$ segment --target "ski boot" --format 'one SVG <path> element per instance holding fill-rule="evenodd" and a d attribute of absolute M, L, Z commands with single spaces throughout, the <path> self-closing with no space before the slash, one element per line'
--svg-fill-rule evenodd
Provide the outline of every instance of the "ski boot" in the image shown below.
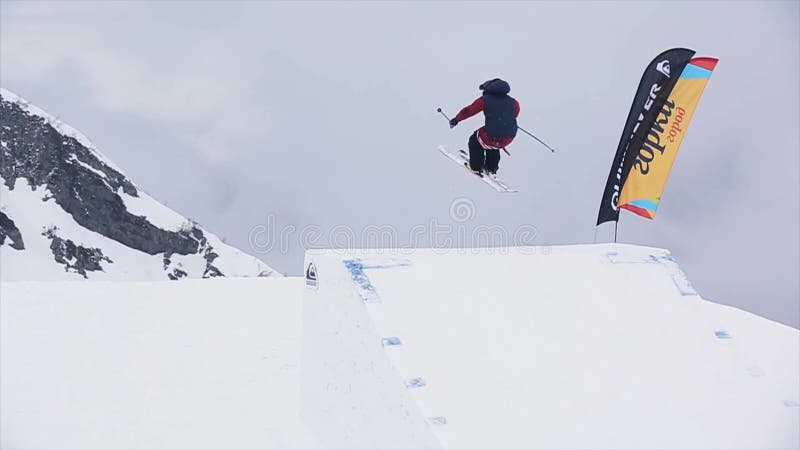
<path fill-rule="evenodd" d="M 469 162 L 465 162 L 464 165 L 464 166 L 474 174 L 482 178 L 484 177 L 484 175 L 483 171 L 477 170 L 473 170 L 470 165 Z"/>

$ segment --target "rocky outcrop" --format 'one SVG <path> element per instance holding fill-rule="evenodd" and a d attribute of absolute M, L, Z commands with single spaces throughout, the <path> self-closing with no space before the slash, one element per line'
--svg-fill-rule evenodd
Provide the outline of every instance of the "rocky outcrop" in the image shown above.
<path fill-rule="evenodd" d="M 101 262 L 113 263 L 113 261 L 104 255 L 101 249 L 97 248 L 88 248 L 75 244 L 72 240 L 60 238 L 57 233 L 58 227 L 54 227 L 45 230 L 42 234 L 51 240 L 50 248 L 57 263 L 64 265 L 66 271 L 73 271 L 78 273 L 87 278 L 87 271 L 102 271 Z"/>
<path fill-rule="evenodd" d="M 24 250 L 24 244 L 21 233 L 15 224 L 4 212 L 0 211 L 0 245 L 4 244 L 7 237 L 10 241 L 9 246 L 17 250 Z"/>

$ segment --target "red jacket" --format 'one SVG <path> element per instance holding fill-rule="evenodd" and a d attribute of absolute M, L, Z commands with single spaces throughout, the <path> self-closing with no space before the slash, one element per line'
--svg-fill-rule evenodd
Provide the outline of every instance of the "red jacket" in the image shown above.
<path fill-rule="evenodd" d="M 481 127 L 478 131 L 478 142 L 486 149 L 501 149 L 507 147 L 512 142 L 514 138 L 496 138 L 491 136 L 486 132 L 485 127 Z M 475 115 L 484 110 L 485 104 L 483 97 L 480 97 L 471 104 L 463 108 L 455 117 L 456 121 L 460 122 Z M 518 117 L 520 110 L 520 106 L 518 101 L 514 100 L 515 104 L 515 116 Z"/>

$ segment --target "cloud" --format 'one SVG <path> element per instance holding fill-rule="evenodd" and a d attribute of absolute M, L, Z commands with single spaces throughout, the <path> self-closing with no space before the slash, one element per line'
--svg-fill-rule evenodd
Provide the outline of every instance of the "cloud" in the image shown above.
<path fill-rule="evenodd" d="M 238 147 L 230 142 L 233 136 L 240 140 L 252 139 L 254 129 L 264 132 L 269 126 L 269 117 L 256 117 L 241 105 L 248 100 L 242 98 L 240 86 L 252 85 L 247 65 L 241 60 L 226 60 L 223 44 L 199 40 L 199 29 L 188 30 L 191 36 L 173 43 L 168 35 L 181 33 L 180 27 L 168 22 L 156 23 L 148 19 L 153 11 L 144 4 L 128 3 L 120 8 L 118 3 L 86 9 L 63 3 L 26 3 L 13 5 L 4 24 L 3 65 L 7 67 L 6 78 L 34 79 L 46 76 L 66 63 L 74 64 L 89 83 L 93 100 L 104 110 L 129 112 L 156 120 L 169 121 L 172 126 L 186 127 L 188 141 L 197 147 L 201 156 L 218 161 L 229 160 Z M 142 46 L 135 44 L 143 32 L 164 38 L 164 42 L 149 42 Z M 167 53 L 154 47 L 178 44 Z M 77 80 L 63 80 L 65 88 Z M 223 111 L 227 120 L 218 120 Z"/>

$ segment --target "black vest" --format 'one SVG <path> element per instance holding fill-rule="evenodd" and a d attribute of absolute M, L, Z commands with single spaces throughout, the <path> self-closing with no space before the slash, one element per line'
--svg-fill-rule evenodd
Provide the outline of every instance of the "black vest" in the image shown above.
<path fill-rule="evenodd" d="M 505 94 L 500 95 L 490 94 L 484 94 L 483 99 L 485 104 L 484 109 L 486 133 L 491 136 L 497 138 L 512 138 L 516 136 L 517 131 L 516 110 L 515 105 L 516 101 L 511 97 Z"/>

